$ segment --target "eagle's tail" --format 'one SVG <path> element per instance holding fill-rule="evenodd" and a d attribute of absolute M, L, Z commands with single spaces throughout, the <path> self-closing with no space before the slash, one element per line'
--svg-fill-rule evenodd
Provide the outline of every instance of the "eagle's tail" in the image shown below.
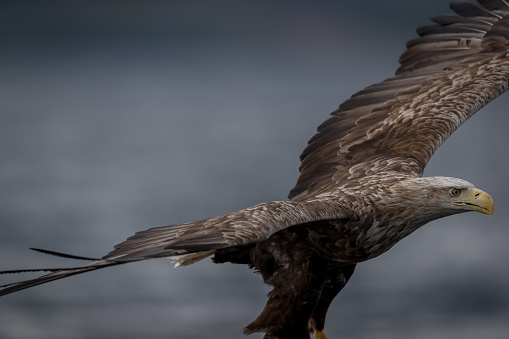
<path fill-rule="evenodd" d="M 91 258 L 67 254 L 47 250 L 31 248 L 33 250 L 47 254 L 73 259 L 82 260 L 88 260 L 93 262 L 86 265 L 66 268 L 54 268 L 32 269 L 9 270 L 5 271 L 0 271 L 0 274 L 13 274 L 29 272 L 52 272 L 34 279 L 25 280 L 4 285 L 0 285 L 0 296 L 2 296 L 45 283 L 71 276 L 95 270 L 102 268 L 121 264 L 126 262 L 111 261 Z"/>

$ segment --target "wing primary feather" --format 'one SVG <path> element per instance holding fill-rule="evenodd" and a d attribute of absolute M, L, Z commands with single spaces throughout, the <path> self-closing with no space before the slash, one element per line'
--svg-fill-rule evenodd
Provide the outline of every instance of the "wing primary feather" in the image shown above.
<path fill-rule="evenodd" d="M 22 273 L 39 272 L 53 272 L 69 270 L 76 269 L 75 267 L 64 268 L 60 267 L 62 268 L 44 268 L 30 269 L 26 269 L 8 270 L 0 271 L 0 275 L 7 274 L 18 274 Z M 0 285 L 0 287 L 5 287 L 13 284 L 8 284 L 6 285 Z"/>
<path fill-rule="evenodd" d="M 481 33 L 484 35 L 489 26 L 485 24 L 478 27 L 471 25 L 470 26 L 464 25 L 450 25 L 446 26 L 430 25 L 422 26 L 417 29 L 417 33 L 421 36 L 425 35 L 438 34 L 448 33 L 449 34 L 456 34 L 463 33 L 467 34 L 474 33 Z"/>
<path fill-rule="evenodd" d="M 490 11 L 497 11 L 495 10 L 504 11 L 509 11 L 509 3 L 505 0 L 477 0 L 483 7 Z"/>
<path fill-rule="evenodd" d="M 483 24 L 491 26 L 499 20 L 497 18 L 489 17 L 477 17 L 473 18 L 467 17 L 463 17 L 455 15 L 441 15 L 430 18 L 430 21 L 443 26 L 453 25 L 472 26 Z"/>
<path fill-rule="evenodd" d="M 92 261 L 97 261 L 101 259 L 80 256 L 63 253 L 44 249 L 36 248 L 30 248 L 31 250 L 39 252 L 44 254 L 71 259 L 81 260 Z"/>
<path fill-rule="evenodd" d="M 57 269 L 54 272 L 53 269 L 42 269 L 11 271 L 3 271 L 2 274 L 17 273 L 37 271 L 51 271 L 53 272 L 34 279 L 20 281 L 0 286 L 0 296 L 2 296 L 32 287 L 52 281 L 87 272 L 111 266 L 119 265 L 128 262 L 121 262 L 100 260 L 80 267 L 71 268 Z"/>
<path fill-rule="evenodd" d="M 450 8 L 459 15 L 463 17 L 492 17 L 496 18 L 501 19 L 502 17 L 493 12 L 489 11 L 474 4 L 469 2 L 453 2 L 450 4 Z"/>

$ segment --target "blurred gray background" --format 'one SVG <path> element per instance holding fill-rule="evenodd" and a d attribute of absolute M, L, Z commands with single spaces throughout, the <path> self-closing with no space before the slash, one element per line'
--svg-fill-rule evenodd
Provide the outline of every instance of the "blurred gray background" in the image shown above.
<path fill-rule="evenodd" d="M 29 246 L 89 256 L 101 256 L 134 232 L 151 227 L 217 216 L 261 202 L 284 199 L 297 179 L 298 156 L 319 124 L 349 95 L 394 73 L 406 41 L 416 36 L 415 28 L 429 23 L 428 17 L 449 13 L 447 0 L 325 1 L 283 1 L 32 1 L 1 1 L 0 11 L 0 269 L 70 265 L 75 262 L 31 252 Z M 507 158 L 509 97 L 508 93 L 489 105 L 457 131 L 436 153 L 425 174 L 465 178 L 494 196 L 496 211 L 492 218 L 473 212 L 433 222 L 407 238 L 383 256 L 358 266 L 353 278 L 331 307 L 326 328 L 329 338 L 401 338 L 496 339 L 509 337 L 509 251 Z M 242 329 L 261 312 L 268 288 L 244 266 L 214 265 L 208 259 L 190 267 L 174 269 L 168 260 L 152 260 L 77 276 L 4 297 L 0 301 L 0 338 L 243 338 Z M 31 276 L 0 276 L 0 284 Z"/>

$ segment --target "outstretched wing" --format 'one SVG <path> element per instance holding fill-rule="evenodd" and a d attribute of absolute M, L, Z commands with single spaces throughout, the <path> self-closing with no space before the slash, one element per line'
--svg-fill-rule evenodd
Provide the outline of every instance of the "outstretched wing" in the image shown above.
<path fill-rule="evenodd" d="M 407 49 L 400 58 L 400 66 L 395 76 L 358 92 L 345 102 L 321 125 L 301 155 L 300 175 L 296 185 L 289 194 L 289 199 L 304 200 L 366 175 L 387 171 L 392 171 L 421 176 L 425 166 L 435 151 L 450 134 L 478 110 L 506 90 L 509 84 L 509 4 L 504 0 L 478 0 L 482 8 L 470 3 L 452 3 L 451 8 L 459 15 L 441 16 L 431 19 L 437 24 L 417 29 L 420 37 L 407 42 Z"/>
<path fill-rule="evenodd" d="M 248 244 L 268 238 L 271 234 L 290 226 L 317 220 L 347 218 L 347 214 L 336 202 L 302 202 L 280 201 L 264 203 L 239 211 L 222 216 L 188 223 L 153 228 L 139 232 L 125 241 L 115 246 L 114 250 L 102 258 L 84 266 L 59 269 L 35 269 L 7 271 L 0 272 L 0 274 L 5 274 L 35 271 L 50 271 L 51 273 L 38 278 L 0 286 L 0 296 L 48 282 L 102 268 L 132 262 L 155 258 L 182 256 L 192 256 L 186 261 L 190 263 L 212 254 L 217 249 Z M 67 257 L 73 259 L 92 260 L 89 258 L 67 255 L 51 251 L 37 250 L 45 253 Z"/>
<path fill-rule="evenodd" d="M 183 255 L 190 253 L 213 250 L 233 246 L 243 245 L 256 242 L 267 238 L 274 233 L 290 226 L 318 220 L 345 218 L 349 216 L 338 203 L 325 201 L 303 202 L 278 201 L 264 203 L 222 216 L 188 223 L 153 228 L 139 232 L 125 241 L 115 246 L 114 250 L 102 258 L 106 260 L 124 261 Z"/>

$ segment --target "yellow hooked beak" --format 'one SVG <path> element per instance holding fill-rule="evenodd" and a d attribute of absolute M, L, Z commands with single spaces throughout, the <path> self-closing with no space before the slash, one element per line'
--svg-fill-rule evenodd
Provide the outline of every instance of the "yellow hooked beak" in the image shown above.
<path fill-rule="evenodd" d="M 468 191 L 461 195 L 457 201 L 454 201 L 454 204 L 464 207 L 466 209 L 475 211 L 492 216 L 494 212 L 494 202 L 489 194 L 481 190 L 475 188 L 471 191 Z"/>

